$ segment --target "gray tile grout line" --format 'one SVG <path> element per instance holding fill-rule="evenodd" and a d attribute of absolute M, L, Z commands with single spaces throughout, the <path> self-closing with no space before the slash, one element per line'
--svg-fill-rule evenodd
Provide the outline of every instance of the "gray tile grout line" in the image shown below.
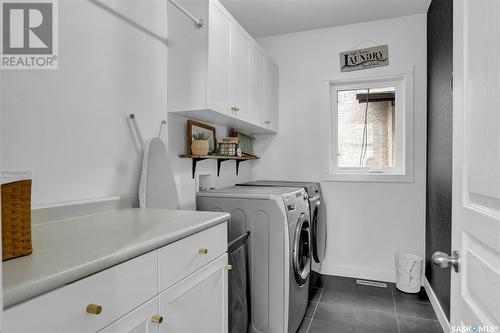
<path fill-rule="evenodd" d="M 396 308 L 395 300 L 394 289 L 392 289 L 391 292 L 392 293 L 394 302 L 396 315 L 396 316 L 398 320 L 400 316 L 403 317 L 421 320 L 434 321 L 439 321 L 436 317 L 436 319 L 425 318 L 409 315 L 398 314 Z M 430 302 L 426 301 L 416 301 L 412 300 L 402 299 L 401 302 L 408 303 L 413 303 L 422 304 L 431 305 Z M 399 320 L 398 322 L 398 327 L 399 325 Z"/>
<path fill-rule="evenodd" d="M 400 327 L 398 315 L 396 305 L 395 297 L 394 293 L 394 289 L 391 289 L 391 293 L 394 306 L 394 310 L 397 324 L 398 332 L 398 333 L 402 333 L 400 331 Z"/>
<path fill-rule="evenodd" d="M 318 307 L 324 290 L 326 286 L 326 281 L 321 290 L 320 297 L 319 295 L 318 300 L 316 304 L 313 312 L 311 316 L 310 321 L 305 333 L 308 333 L 316 312 L 317 308 Z"/>
<path fill-rule="evenodd" d="M 425 304 L 430 304 L 428 305 L 432 304 L 428 301 L 413 300 L 403 299 L 405 298 L 401 299 L 400 298 L 399 302 L 408 303 Z"/>
<path fill-rule="evenodd" d="M 399 315 L 398 313 L 398 318 L 399 316 L 402 317 L 410 318 L 420 320 L 432 321 L 436 321 L 440 322 L 439 321 L 438 319 L 432 319 L 419 317 L 408 315 Z"/>

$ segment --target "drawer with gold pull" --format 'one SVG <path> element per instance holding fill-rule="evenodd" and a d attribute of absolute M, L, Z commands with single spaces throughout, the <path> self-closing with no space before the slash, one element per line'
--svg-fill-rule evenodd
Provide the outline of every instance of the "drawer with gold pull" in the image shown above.
<path fill-rule="evenodd" d="M 157 250 L 141 256 L 82 279 L 70 284 L 7 309 L 4 313 L 3 332 L 67 332 L 71 331 L 80 332 L 95 332 L 110 324 L 153 297 L 158 294 L 157 255 Z M 151 315 L 158 314 L 155 310 Z"/>
<path fill-rule="evenodd" d="M 209 263 L 223 254 L 227 251 L 227 224 L 223 223 L 200 232 L 159 249 L 159 273 L 160 292 L 164 290 Z"/>
<path fill-rule="evenodd" d="M 164 324 L 164 319 L 163 315 L 159 314 L 159 298 L 156 297 L 126 315 L 102 330 L 100 333 L 113 333 L 136 332 L 158 332 L 159 327 Z"/>

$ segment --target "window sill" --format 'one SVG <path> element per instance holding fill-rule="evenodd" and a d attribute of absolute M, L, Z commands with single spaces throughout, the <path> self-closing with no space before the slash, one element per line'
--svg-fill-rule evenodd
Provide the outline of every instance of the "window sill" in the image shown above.
<path fill-rule="evenodd" d="M 353 173 L 343 172 L 341 173 L 334 173 L 324 174 L 322 180 L 326 182 L 370 182 L 389 183 L 393 182 L 398 183 L 413 183 L 414 179 L 413 174 L 407 174 L 385 173 Z"/>

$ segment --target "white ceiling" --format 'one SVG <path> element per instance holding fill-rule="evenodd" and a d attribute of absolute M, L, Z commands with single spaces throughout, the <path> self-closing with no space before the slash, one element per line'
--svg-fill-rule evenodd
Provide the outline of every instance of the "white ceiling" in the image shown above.
<path fill-rule="evenodd" d="M 417 14 L 427 12 L 431 0 L 221 0 L 222 3 L 249 33 L 255 37 L 262 37 L 349 24 L 384 19 Z"/>

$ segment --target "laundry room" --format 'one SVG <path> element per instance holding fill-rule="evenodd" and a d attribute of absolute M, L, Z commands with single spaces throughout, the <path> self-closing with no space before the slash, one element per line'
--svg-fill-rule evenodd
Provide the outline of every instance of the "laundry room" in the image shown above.
<path fill-rule="evenodd" d="M 2 23 L 0 81 L 0 159 L 2 243 L 0 332 L 282 333 L 415 333 L 500 332 L 500 148 L 498 100 L 500 84 L 500 0 L 57 0 L 0 0 Z"/>

